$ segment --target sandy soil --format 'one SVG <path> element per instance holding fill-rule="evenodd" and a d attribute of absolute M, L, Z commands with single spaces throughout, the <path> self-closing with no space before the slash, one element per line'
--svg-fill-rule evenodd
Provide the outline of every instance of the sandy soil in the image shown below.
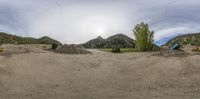
<path fill-rule="evenodd" d="M 94 53 L 85 55 L 71 55 L 57 54 L 49 52 L 45 53 L 35 53 L 17 54 L 9 56 L 0 56 L 0 99 L 200 99 L 200 56 L 196 54 L 183 57 L 170 57 L 152 56 L 153 52 L 139 53 L 111 54 L 113 53 L 100 52 L 96 50 L 90 50 Z"/>

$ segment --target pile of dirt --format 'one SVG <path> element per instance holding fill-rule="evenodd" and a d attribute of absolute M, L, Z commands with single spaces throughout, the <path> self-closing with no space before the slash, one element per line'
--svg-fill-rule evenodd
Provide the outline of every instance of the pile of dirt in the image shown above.
<path fill-rule="evenodd" d="M 3 52 L 0 54 L 4 55 L 17 54 L 30 53 L 30 52 L 35 53 L 45 53 L 46 51 L 39 48 L 34 47 L 30 45 L 19 45 L 5 44 L 6 45 L 1 45 L 0 48 L 3 48 Z"/>
<path fill-rule="evenodd" d="M 71 45 L 65 44 L 65 45 L 58 47 L 55 51 L 56 53 L 60 53 L 71 54 L 86 54 L 91 53 L 82 47 L 78 45 L 72 44 Z"/>
<path fill-rule="evenodd" d="M 190 54 L 182 50 L 163 50 L 158 52 L 157 52 L 151 55 L 153 56 L 157 56 L 170 57 L 184 57 Z"/>

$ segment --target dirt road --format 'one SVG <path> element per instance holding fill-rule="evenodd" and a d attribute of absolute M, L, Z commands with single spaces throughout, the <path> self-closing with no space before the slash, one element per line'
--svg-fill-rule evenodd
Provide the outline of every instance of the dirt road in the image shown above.
<path fill-rule="evenodd" d="M 69 55 L 50 53 L 38 53 L 18 54 L 10 56 L 0 56 L 0 99 L 200 99 L 200 55 L 190 55 L 186 57 L 166 57 L 152 56 L 152 52 L 140 53 L 136 53 L 114 54 L 103 52 L 93 51 L 93 54 L 81 55 Z"/>

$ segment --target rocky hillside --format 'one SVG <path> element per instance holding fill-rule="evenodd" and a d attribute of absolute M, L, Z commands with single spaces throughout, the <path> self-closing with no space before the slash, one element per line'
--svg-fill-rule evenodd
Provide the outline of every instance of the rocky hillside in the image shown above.
<path fill-rule="evenodd" d="M 112 36 L 106 39 L 104 39 L 101 37 L 100 36 L 87 42 L 83 44 L 82 45 L 86 48 L 111 48 L 113 46 L 118 46 L 122 48 L 133 48 L 135 46 L 134 41 L 133 39 L 123 34 L 118 34 L 113 36 Z"/>
<path fill-rule="evenodd" d="M 57 43 L 55 44 L 61 45 L 61 43 L 49 37 L 45 37 L 47 36 L 38 39 L 29 37 L 22 37 L 14 35 L 9 34 L 2 32 L 0 32 L 0 44 L 48 44 Z"/>
<path fill-rule="evenodd" d="M 200 46 L 200 33 L 196 33 L 192 34 L 189 34 L 178 36 L 172 39 L 165 44 L 165 45 L 169 45 L 177 43 L 179 44 L 186 45 Z"/>
<path fill-rule="evenodd" d="M 63 45 L 58 41 L 53 39 L 47 36 L 44 36 L 40 38 L 39 37 L 38 42 L 41 44 L 51 44 L 55 43 L 59 45 Z"/>

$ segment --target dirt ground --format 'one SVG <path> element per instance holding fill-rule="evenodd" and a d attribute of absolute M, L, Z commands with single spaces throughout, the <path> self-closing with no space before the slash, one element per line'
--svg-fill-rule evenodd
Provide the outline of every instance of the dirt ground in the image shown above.
<path fill-rule="evenodd" d="M 37 53 L 15 54 L 8 56 L 0 56 L 0 99 L 200 99 L 200 55 L 196 54 L 189 55 L 182 57 L 165 57 L 152 55 L 154 52 L 136 53 L 131 53 L 115 54 L 104 52 L 100 52 L 96 50 L 90 50 L 94 53 L 83 55 L 78 55 L 58 54 L 50 52 L 44 53 Z"/>

